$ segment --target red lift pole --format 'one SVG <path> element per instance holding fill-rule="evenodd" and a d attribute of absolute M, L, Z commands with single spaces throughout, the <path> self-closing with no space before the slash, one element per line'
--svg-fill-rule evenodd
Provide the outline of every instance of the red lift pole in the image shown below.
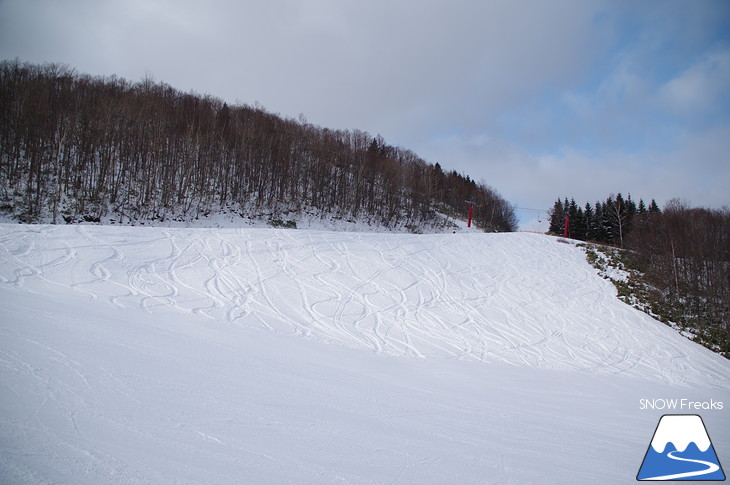
<path fill-rule="evenodd" d="M 475 202 L 469 200 L 465 200 L 465 202 L 469 204 L 469 208 L 468 219 L 467 227 L 470 228 L 472 224 L 473 216 L 473 210 Z"/>
<path fill-rule="evenodd" d="M 563 237 L 566 238 L 568 237 L 569 231 L 569 216 L 566 216 L 565 219 L 564 232 Z"/>

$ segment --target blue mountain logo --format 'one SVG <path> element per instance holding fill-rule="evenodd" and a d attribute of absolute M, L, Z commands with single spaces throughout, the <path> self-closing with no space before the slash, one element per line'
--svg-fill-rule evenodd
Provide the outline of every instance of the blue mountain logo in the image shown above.
<path fill-rule="evenodd" d="M 636 478 L 640 481 L 667 481 L 671 480 L 722 481 L 726 479 L 701 417 L 697 415 L 665 415 L 661 417 Z"/>

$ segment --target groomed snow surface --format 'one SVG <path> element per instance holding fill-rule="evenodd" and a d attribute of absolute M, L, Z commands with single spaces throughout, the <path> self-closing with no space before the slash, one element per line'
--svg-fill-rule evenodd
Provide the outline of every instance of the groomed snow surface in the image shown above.
<path fill-rule="evenodd" d="M 683 410 L 702 415 L 721 463 L 730 463 L 730 363 L 618 300 L 612 285 L 598 276 L 577 246 L 537 234 L 480 234 L 415 235 L 262 229 L 209 229 L 0 225 L 0 483 L 102 484 L 106 483 L 393 484 L 633 483 L 660 416 L 682 410 L 640 410 L 641 398 L 724 402 L 724 410 Z"/>

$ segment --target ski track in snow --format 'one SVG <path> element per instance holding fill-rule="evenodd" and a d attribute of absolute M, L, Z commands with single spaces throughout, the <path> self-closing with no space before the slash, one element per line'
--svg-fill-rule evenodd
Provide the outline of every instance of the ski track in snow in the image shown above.
<path fill-rule="evenodd" d="M 449 358 L 626 376 L 682 384 L 702 383 L 723 389 L 730 380 L 727 369 L 664 326 L 617 300 L 610 283 L 597 276 L 580 249 L 547 236 L 522 234 L 411 235 L 256 229 L 199 229 L 125 228 L 93 226 L 37 226 L 0 225 L 0 289 L 43 293 L 48 285 L 69 289 L 69 294 L 121 308 L 137 308 L 147 312 L 174 311 L 234 325 L 253 326 L 375 352 L 429 358 Z"/>

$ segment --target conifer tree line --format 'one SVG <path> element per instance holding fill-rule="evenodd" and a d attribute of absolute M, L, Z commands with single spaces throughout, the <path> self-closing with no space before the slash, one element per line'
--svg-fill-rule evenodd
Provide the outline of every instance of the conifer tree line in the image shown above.
<path fill-rule="evenodd" d="M 115 216 L 118 221 L 189 220 L 225 209 L 246 215 L 312 209 L 346 218 L 362 218 L 389 227 L 435 221 L 440 213 L 465 219 L 469 200 L 476 202 L 475 222 L 488 231 L 515 231 L 517 223 L 513 207 L 489 186 L 422 160 L 412 151 L 386 144 L 382 138 L 357 130 L 332 130 L 311 125 L 304 119 L 285 119 L 261 108 L 244 105 L 231 106 L 215 98 L 181 91 L 149 79 L 133 83 L 117 77 L 92 77 L 58 64 L 33 65 L 16 60 L 0 62 L 0 209 L 26 222 L 70 222 Z"/>
<path fill-rule="evenodd" d="M 570 238 L 586 241 L 590 241 L 623 247 L 626 237 L 633 229 L 639 219 L 646 219 L 648 214 L 658 214 L 662 212 L 653 198 L 648 206 L 641 199 L 638 205 L 632 200 L 630 194 L 625 198 L 619 192 L 617 196 L 611 195 L 604 201 L 597 201 L 594 206 L 589 202 L 582 207 L 577 204 L 574 199 L 557 200 L 550 212 L 550 221 L 549 232 L 562 235 L 564 231 L 566 215 L 569 217 L 568 234 Z"/>
<path fill-rule="evenodd" d="M 582 208 L 572 199 L 557 200 L 552 210 L 549 231 L 563 235 L 565 215 L 570 217 L 570 237 L 590 241 L 608 244 L 624 248 L 626 260 L 636 269 L 642 272 L 650 284 L 659 290 L 655 304 L 671 314 L 669 318 L 681 319 L 702 333 L 704 340 L 730 358 L 730 208 L 714 209 L 692 207 L 679 199 L 671 199 L 661 210 L 653 199 L 647 207 L 641 199 L 637 205 L 628 197 L 624 198 L 619 194 L 595 205 L 587 204 Z"/>

